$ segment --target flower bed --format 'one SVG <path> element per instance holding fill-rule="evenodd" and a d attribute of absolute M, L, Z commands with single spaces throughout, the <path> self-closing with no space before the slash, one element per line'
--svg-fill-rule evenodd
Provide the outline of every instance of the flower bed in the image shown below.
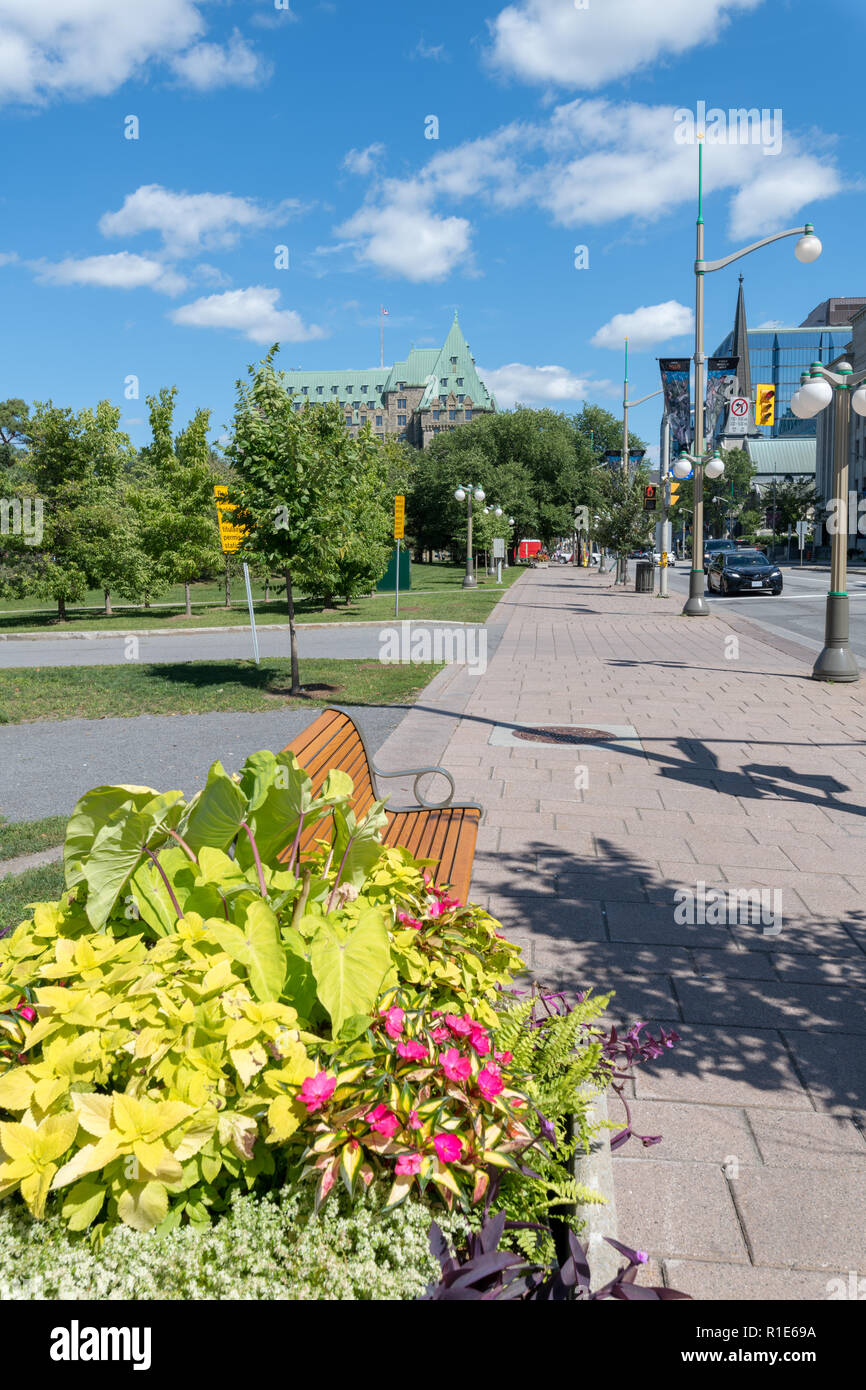
<path fill-rule="evenodd" d="M 51 1231 L 42 1248 L 117 1252 L 142 1239 L 158 1270 L 183 1241 L 219 1242 L 237 1220 L 294 1223 L 310 1205 L 358 1202 L 380 1222 L 405 1205 L 411 1221 L 462 1212 L 478 1226 L 485 1206 L 543 1227 L 551 1210 L 567 1208 L 574 1227 L 581 1193 L 567 1167 L 576 1147 L 590 1143 L 586 1100 L 615 1074 L 597 1022 L 607 1000 L 584 998 L 571 1010 L 544 1012 L 511 992 L 523 962 L 489 914 L 432 886 L 428 864 L 381 843 L 382 802 L 356 820 L 349 777 L 334 770 L 317 798 L 292 755 L 257 753 L 233 779 L 215 762 L 204 789 L 192 800 L 139 787 L 99 787 L 80 800 L 68 825 L 64 858 L 67 888 L 59 902 L 43 903 L 0 944 L 0 1190 L 5 1230 Z M 511 1244 L 550 1253 L 545 1230 L 518 1228 Z M 314 853 L 301 858 L 301 833 L 313 824 L 322 830 Z M 411 1268 L 430 1278 L 428 1257 Z M 74 1267 L 95 1269 L 82 1252 Z"/>

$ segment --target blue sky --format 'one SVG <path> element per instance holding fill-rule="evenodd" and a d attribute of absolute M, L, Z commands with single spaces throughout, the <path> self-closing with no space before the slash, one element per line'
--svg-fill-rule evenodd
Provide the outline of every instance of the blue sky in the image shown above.
<path fill-rule="evenodd" d="M 862 259 L 865 180 L 857 136 L 860 101 L 844 55 L 861 50 L 866 26 L 858 0 L 821 8 L 805 0 L 466 0 L 428 5 L 350 0 L 210 0 L 151 0 L 137 7 L 112 0 L 57 0 L 49 9 L 26 0 L 0 0 L 0 118 L 5 156 L 0 256 L 5 352 L 1 393 L 80 407 L 106 397 L 123 407 L 125 426 L 137 443 L 147 437 L 145 395 L 176 383 L 180 418 L 207 405 L 215 440 L 231 420 L 235 380 L 278 339 L 284 367 L 361 367 L 378 362 L 378 309 L 386 305 L 385 361 L 444 339 L 455 307 L 477 361 L 500 399 L 574 410 L 586 399 L 620 410 L 623 333 L 631 336 L 630 390 L 637 397 L 659 386 L 656 356 L 691 352 L 697 146 L 678 139 L 676 110 L 758 108 L 773 113 L 762 143 L 737 143 L 717 119 L 721 140 L 706 149 L 707 255 L 714 258 L 778 229 L 812 219 L 825 247 L 817 264 L 800 266 L 791 239 L 707 280 L 707 351 L 721 341 L 732 320 L 739 268 L 744 272 L 750 323 L 798 324 L 827 295 L 866 294 Z M 654 401 L 634 412 L 633 427 L 655 443 L 660 411 Z M 289 269 L 275 267 L 278 246 L 289 248 Z M 588 267 L 575 269 L 576 246 L 588 248 Z M 138 378 L 139 400 L 124 398 L 129 377 Z M 138 120 L 138 139 L 125 139 L 131 115 Z"/>

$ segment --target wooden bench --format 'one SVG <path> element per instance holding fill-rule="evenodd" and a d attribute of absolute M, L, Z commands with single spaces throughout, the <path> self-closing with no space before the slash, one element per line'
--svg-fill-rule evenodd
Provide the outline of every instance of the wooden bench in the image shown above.
<path fill-rule="evenodd" d="M 437 886 L 449 885 L 459 902 L 467 902 L 481 808 L 474 805 L 452 805 L 455 788 L 452 776 L 442 767 L 413 768 L 398 772 L 385 772 L 372 762 L 361 732 L 349 714 L 339 708 L 328 708 L 282 751 L 292 752 L 311 778 L 313 795 L 318 794 L 329 770 L 339 768 L 352 778 L 354 785 L 353 809 L 359 818 L 380 798 L 375 779 L 410 775 L 414 777 L 415 805 L 386 810 L 388 822 L 384 837 L 385 844 L 407 848 L 414 857 L 438 860 L 432 875 Z M 426 802 L 418 790 L 418 780 L 431 772 L 446 778 L 451 787 L 446 800 L 439 803 Z M 301 850 L 308 849 L 323 831 L 320 821 L 301 840 Z"/>

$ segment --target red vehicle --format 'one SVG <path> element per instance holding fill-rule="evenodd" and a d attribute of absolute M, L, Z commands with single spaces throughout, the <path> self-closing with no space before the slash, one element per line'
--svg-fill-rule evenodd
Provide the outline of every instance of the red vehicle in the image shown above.
<path fill-rule="evenodd" d="M 520 542 L 518 549 L 518 560 L 528 560 L 537 556 L 543 546 L 540 540 L 528 539 Z"/>

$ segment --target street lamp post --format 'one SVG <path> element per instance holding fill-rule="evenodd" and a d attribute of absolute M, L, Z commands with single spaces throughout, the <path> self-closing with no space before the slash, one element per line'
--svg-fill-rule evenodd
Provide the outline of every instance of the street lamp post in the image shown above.
<path fill-rule="evenodd" d="M 473 549 L 473 516 L 472 507 L 473 499 L 479 502 L 483 502 L 486 495 L 480 486 L 475 487 L 461 485 L 455 490 L 454 497 L 458 502 L 467 501 L 467 546 L 465 576 L 462 582 L 462 588 L 477 587 L 477 582 L 474 572 Z"/>
<path fill-rule="evenodd" d="M 849 490 L 849 456 L 851 411 L 866 417 L 866 370 L 855 375 L 847 362 L 840 363 L 837 372 L 832 372 L 818 361 L 811 365 L 809 376 L 791 398 L 791 410 L 800 419 L 813 418 L 833 402 L 834 482 L 834 512 L 832 534 L 830 589 L 827 596 L 824 646 L 813 668 L 813 679 L 853 683 L 859 679 L 859 669 L 850 648 L 849 627 L 849 600 L 847 590 L 847 546 Z"/>
<path fill-rule="evenodd" d="M 819 257 L 822 248 L 811 224 L 786 230 L 762 239 L 728 256 L 715 261 L 704 260 L 704 234 L 702 172 L 703 156 L 703 136 L 699 136 L 698 209 L 694 271 L 696 279 L 695 367 L 694 380 L 694 451 L 689 461 L 694 464 L 694 507 L 693 548 L 689 595 L 683 610 L 685 616 L 705 616 L 710 612 L 704 594 L 703 550 L 703 486 L 704 472 L 709 477 L 722 476 L 723 463 L 714 452 L 705 461 L 704 420 L 704 278 L 706 274 L 725 268 L 735 261 L 768 244 L 795 235 L 799 237 L 795 250 L 796 259 L 807 264 Z"/>
<path fill-rule="evenodd" d="M 634 400 L 629 400 L 628 381 L 628 338 L 624 339 L 625 349 L 623 400 L 623 433 L 622 466 L 624 478 L 629 479 L 629 443 L 628 416 L 629 408 L 638 406 L 662 393 L 661 388 L 642 397 Z M 615 584 L 627 584 L 628 574 L 628 561 L 627 554 L 620 553 L 617 558 L 617 572 Z"/>

